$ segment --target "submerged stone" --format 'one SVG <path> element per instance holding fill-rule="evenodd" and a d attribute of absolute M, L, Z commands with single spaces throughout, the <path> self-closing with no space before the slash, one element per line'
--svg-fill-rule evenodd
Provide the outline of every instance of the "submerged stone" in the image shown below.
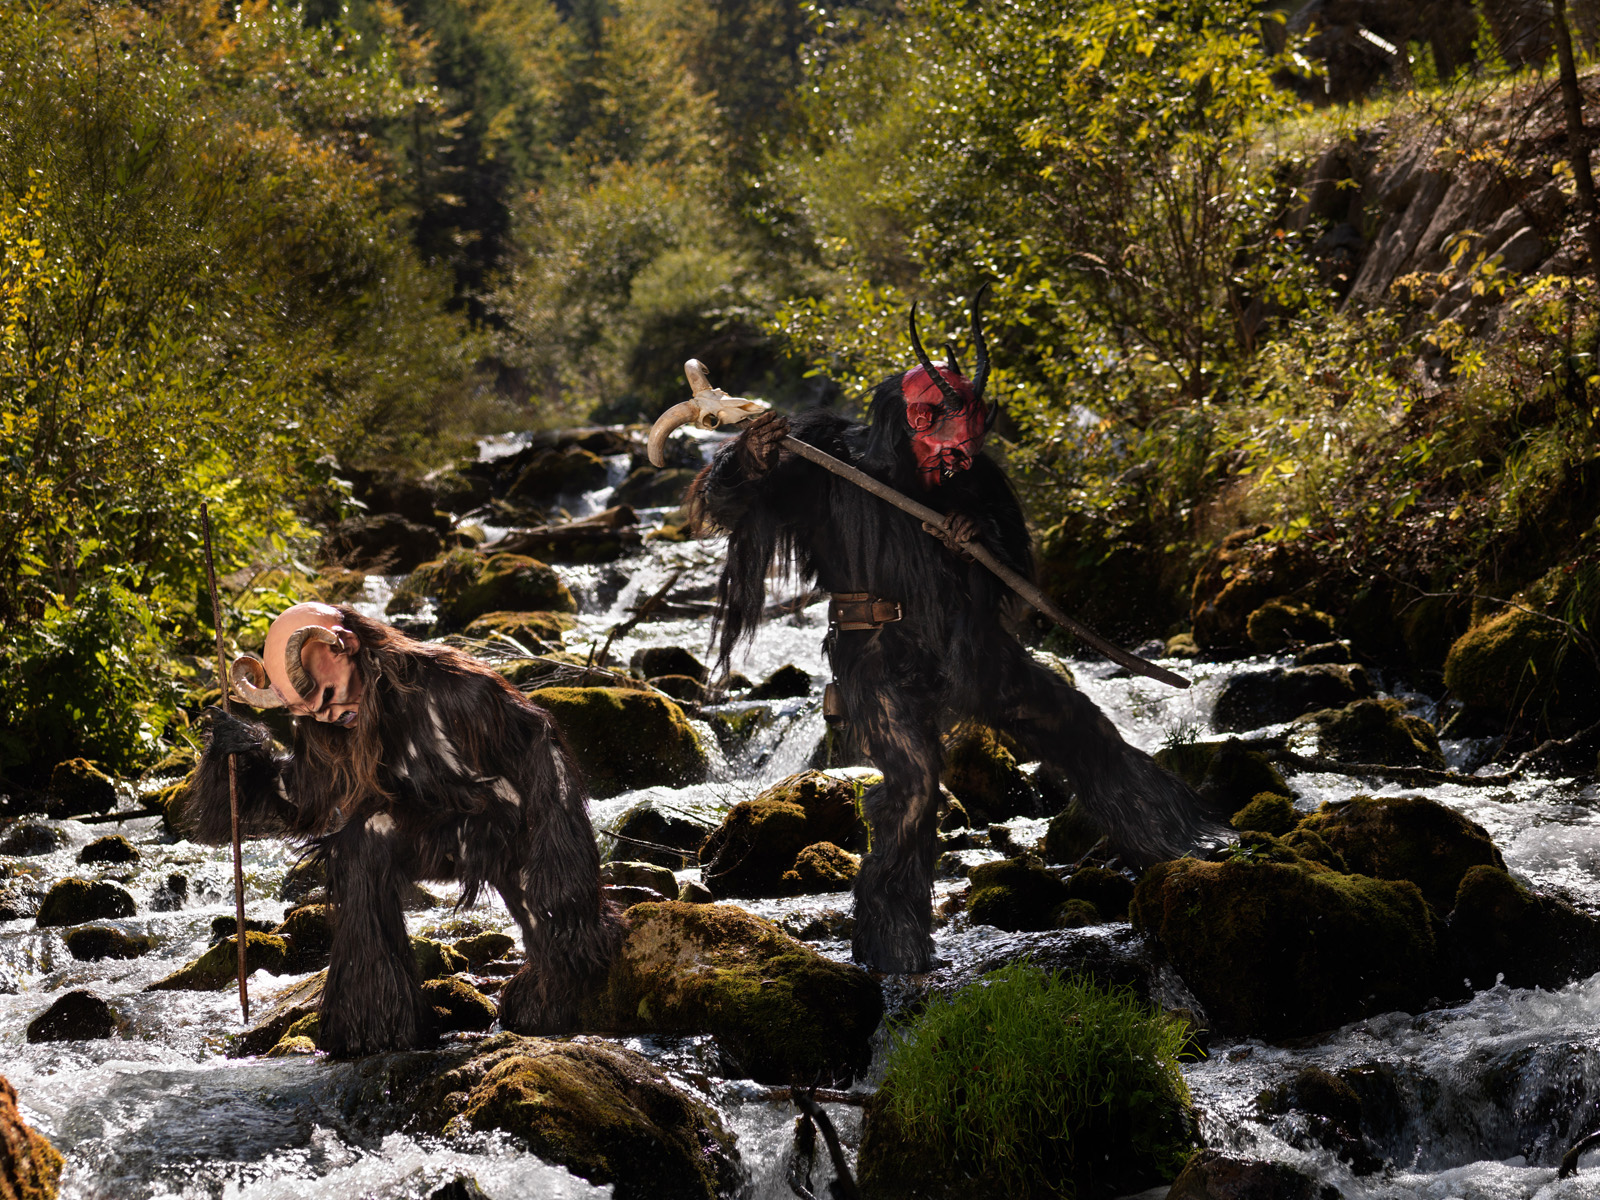
<path fill-rule="evenodd" d="M 116 1016 L 106 1002 L 87 990 L 73 990 L 60 997 L 27 1025 L 26 1036 L 29 1043 L 96 1040 L 109 1038 L 115 1030 Z"/>
<path fill-rule="evenodd" d="M 35 822 L 24 822 L 13 826 L 0 836 L 0 855 L 20 857 L 41 855 L 53 852 L 66 842 L 65 834 L 53 827 Z"/>
<path fill-rule="evenodd" d="M 140 857 L 138 850 L 124 835 L 110 835 L 91 842 L 80 851 L 76 861 L 81 864 L 109 863 L 118 864 L 138 863 Z"/>
<path fill-rule="evenodd" d="M 90 925 L 72 929 L 62 936 L 73 957 L 81 961 L 121 960 L 137 958 L 151 951 L 156 943 L 150 936 L 133 936 L 111 927 Z"/>
<path fill-rule="evenodd" d="M 1337 1200 L 1337 1191 L 1320 1183 L 1289 1164 L 1229 1156 L 1209 1148 L 1194 1154 L 1167 1193 L 1166 1200 Z"/>
<path fill-rule="evenodd" d="M 40 907 L 36 922 L 39 928 L 75 925 L 91 921 L 126 918 L 135 915 L 136 909 L 132 894 L 119 884 L 106 881 L 91 881 L 69 876 L 51 887 Z"/>
<path fill-rule="evenodd" d="M 1492 987 L 1499 980 L 1514 988 L 1556 988 L 1600 970 L 1600 920 L 1581 912 L 1559 898 L 1530 891 L 1497 866 L 1477 865 L 1463 873 L 1449 920 L 1449 944 L 1456 970 L 1476 989 Z"/>
<path fill-rule="evenodd" d="M 628 935 L 600 992 L 585 1003 L 581 1027 L 607 1033 L 711 1034 L 749 1077 L 771 1083 L 823 1079 L 846 1080 L 865 1067 L 870 1057 L 869 1038 L 882 1017 L 882 998 L 877 984 L 860 968 L 830 961 L 783 932 L 773 923 L 728 905 L 641 904 L 630 910 Z"/>
<path fill-rule="evenodd" d="M 145 991 L 176 990 L 220 991 L 236 981 L 238 975 L 237 938 L 230 937 L 210 949 L 198 959 L 166 977 L 147 986 Z M 281 973 L 288 948 L 284 938 L 264 933 L 246 932 L 246 963 L 247 975 L 261 969 L 274 974 Z"/>

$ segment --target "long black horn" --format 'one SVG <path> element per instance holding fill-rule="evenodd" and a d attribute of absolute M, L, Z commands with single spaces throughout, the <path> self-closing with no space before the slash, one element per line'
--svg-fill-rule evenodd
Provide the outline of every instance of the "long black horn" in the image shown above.
<path fill-rule="evenodd" d="M 972 383 L 977 401 L 981 403 L 985 392 L 990 367 L 988 354 L 981 323 L 981 305 L 990 285 L 986 281 L 975 294 L 971 306 L 971 331 L 976 357 L 975 371 L 972 379 Z"/>
<path fill-rule="evenodd" d="M 965 374 L 960 363 L 954 342 L 946 342 L 946 363 L 956 375 L 964 377 Z"/>
<path fill-rule="evenodd" d="M 966 402 L 930 361 L 923 347 L 917 330 L 916 317 L 917 302 L 913 301 L 909 321 L 910 337 L 915 354 L 920 364 L 938 387 L 947 402 L 958 411 L 964 407 Z"/>

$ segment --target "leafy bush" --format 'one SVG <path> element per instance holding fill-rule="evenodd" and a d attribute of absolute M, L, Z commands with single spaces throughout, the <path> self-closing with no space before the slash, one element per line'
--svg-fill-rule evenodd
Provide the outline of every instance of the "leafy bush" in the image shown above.
<path fill-rule="evenodd" d="M 1064 978 L 1022 963 L 986 975 L 946 999 L 937 999 L 898 1032 L 882 1085 L 870 1113 L 861 1151 L 862 1183 L 875 1194 L 914 1195 L 929 1181 L 944 1181 L 976 1178 L 993 1194 L 1017 1197 L 1099 1195 L 1136 1190 L 1175 1175 L 1194 1144 L 1188 1092 L 1177 1065 L 1187 1027 L 1135 999 L 1128 989 L 1103 989 L 1088 978 Z"/>

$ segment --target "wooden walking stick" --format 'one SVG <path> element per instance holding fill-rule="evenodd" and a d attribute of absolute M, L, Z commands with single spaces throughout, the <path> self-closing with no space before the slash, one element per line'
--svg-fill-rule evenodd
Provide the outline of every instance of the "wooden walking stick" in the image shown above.
<path fill-rule="evenodd" d="M 243 1022 L 249 1024 L 249 1001 L 247 985 L 247 939 L 243 882 L 239 806 L 238 802 L 236 756 L 230 752 L 228 759 L 228 771 L 231 826 L 231 841 L 236 911 L 236 929 L 238 986 Z M 231 715 L 230 684 L 224 649 L 221 611 L 215 575 L 208 507 L 203 501 L 200 507 L 208 584 L 213 612 L 222 710 Z"/>
<path fill-rule="evenodd" d="M 665 437 L 678 425 L 692 423 L 705 430 L 736 424 L 766 412 L 770 406 L 761 401 L 733 397 L 710 385 L 703 363 L 692 359 L 685 363 L 685 373 L 693 390 L 693 399 L 677 404 L 654 423 L 649 438 L 648 454 L 653 465 L 662 466 Z M 987 548 L 975 541 L 962 542 L 963 549 L 1038 610 L 1110 660 L 1134 672 L 1181 689 L 1190 687 L 1189 680 L 1118 647 L 1059 610 L 1032 582 L 996 558 Z M 780 445 L 844 478 L 933 527 L 943 527 L 945 515 L 901 493 L 855 467 L 793 436 L 785 436 Z"/>

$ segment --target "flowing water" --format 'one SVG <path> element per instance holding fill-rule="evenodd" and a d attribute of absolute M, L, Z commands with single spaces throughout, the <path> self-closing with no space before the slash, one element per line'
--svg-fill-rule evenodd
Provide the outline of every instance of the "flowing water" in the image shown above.
<path fill-rule="evenodd" d="M 114 825 L 53 821 L 68 840 L 50 855 L 2 860 L 13 873 L 47 881 L 73 874 L 119 880 L 135 894 L 139 916 L 103 924 L 156 938 L 157 950 L 140 960 L 82 963 L 71 958 L 57 930 L 37 930 L 31 918 L 0 923 L 0 1070 L 17 1088 L 25 1116 L 67 1156 L 64 1196 L 101 1198 L 422 1198 L 457 1177 L 471 1177 L 490 1198 L 609 1195 L 499 1136 L 429 1139 L 403 1135 L 404 1109 L 363 1065 L 314 1059 L 234 1060 L 223 1057 L 225 1035 L 240 1029 L 235 993 L 141 991 L 207 948 L 212 918 L 233 913 L 228 852 L 168 839 L 154 817 Z M 1288 1047 L 1216 1038 L 1206 1059 L 1185 1067 L 1208 1145 L 1293 1164 L 1350 1197 L 1482 1200 L 1600 1196 L 1600 1152 L 1584 1156 L 1577 1177 L 1557 1181 L 1556 1164 L 1573 1138 L 1600 1124 L 1600 975 L 1553 992 L 1495 987 L 1462 1004 L 1421 1015 L 1387 1014 Z M 715 813 L 806 766 L 821 737 L 823 604 L 768 621 L 735 668 L 755 680 L 790 662 L 814 676 L 810 696 L 767 705 L 773 716 L 730 761 L 704 723 L 699 725 L 714 764 L 709 782 L 686 788 L 651 788 L 593 804 L 598 827 L 647 795 Z M 1499 790 L 1431 786 L 1426 793 L 1484 825 L 1516 876 L 1600 910 L 1600 791 L 1593 782 L 1529 779 Z M 707 1039 L 625 1040 L 716 1107 L 736 1136 L 750 1200 L 786 1198 L 794 1110 L 745 1081 L 717 1078 Z M 1384 1106 L 1365 1112 L 1367 1138 L 1389 1166 L 1361 1179 L 1326 1151 L 1299 1149 L 1295 1115 L 1267 1124 L 1255 1115 L 1255 1097 L 1308 1065 L 1361 1069 L 1384 1081 Z M 560 569 L 583 610 L 567 647 L 584 651 L 678 570 L 680 591 L 710 588 L 720 564 L 719 543 L 656 543 L 618 563 Z M 1254 663 L 1166 664 L 1196 680 L 1182 693 L 1087 660 L 1072 664 L 1080 684 L 1132 742 L 1151 750 L 1180 729 L 1207 735 L 1210 706 L 1225 677 Z M 935 935 L 944 978 L 1033 951 L 1139 953 L 1127 924 L 1037 935 L 1004 934 L 957 917 Z M 112 1005 L 121 1026 L 104 1041 L 27 1044 L 24 1025 L 64 992 L 87 987 Z M 287 908 L 277 897 L 295 852 L 281 842 L 250 842 L 246 856 L 247 915 L 277 921 Z M 612 647 L 623 665 L 638 647 L 674 645 L 705 651 L 705 618 L 646 621 Z M 748 909 L 794 927 L 849 905 L 843 895 L 746 902 Z M 1344 777 L 1304 774 L 1289 778 L 1301 810 L 1353 794 L 1417 790 L 1357 785 Z M 81 867 L 75 857 L 85 843 L 110 831 L 124 832 L 142 853 L 136 866 Z M 430 885 L 437 903 L 407 914 L 413 933 L 450 919 L 453 888 Z M 253 1003 L 261 1008 L 302 976 L 252 976 Z M 857 1108 L 828 1106 L 851 1155 L 860 1136 Z M 175 911 L 156 911 L 169 874 L 188 878 L 187 902 Z M 1168 1004 L 1192 1003 L 1178 978 L 1158 970 L 1154 993 Z M 516 933 L 496 898 L 471 914 Z M 568 504 L 574 516 L 603 508 L 610 486 Z M 363 604 L 378 616 L 392 581 L 373 580 Z M 903 982 L 885 981 L 891 1007 L 915 995 Z M 847 941 L 813 941 L 824 954 L 847 960 Z M 1452 743 L 1452 761 L 1469 762 L 1479 747 Z M 796 581 L 772 580 L 770 596 L 799 593 Z M 823 1195 L 827 1157 L 821 1154 L 813 1181 Z"/>

